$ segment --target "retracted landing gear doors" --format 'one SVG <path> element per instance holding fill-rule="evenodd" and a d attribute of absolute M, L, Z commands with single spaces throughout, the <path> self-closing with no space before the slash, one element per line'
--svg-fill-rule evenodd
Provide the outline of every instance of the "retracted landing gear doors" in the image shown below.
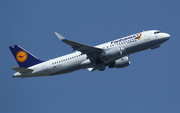
<path fill-rule="evenodd" d="M 48 71 L 47 63 L 44 62 L 42 65 L 43 65 L 43 71 L 46 72 Z"/>

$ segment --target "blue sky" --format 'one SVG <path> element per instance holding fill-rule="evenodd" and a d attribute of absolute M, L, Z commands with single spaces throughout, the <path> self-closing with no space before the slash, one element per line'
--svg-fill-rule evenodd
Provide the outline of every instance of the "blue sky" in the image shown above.
<path fill-rule="evenodd" d="M 66 113 L 121 113 L 119 112 L 128 113 L 180 113 L 180 86 L 179 57 L 180 55 L 179 50 L 180 46 L 179 43 L 180 9 L 178 0 L 155 0 L 147 1 L 141 0 L 137 1 L 117 0 L 98 0 L 94 1 L 86 0 L 64 0 L 22 1 L 18 0 L 14 1 L 2 0 L 0 3 L 0 11 L 1 19 L 0 23 L 1 55 L 0 59 L 1 63 L 0 92 L 0 112 L 5 113 L 37 113 L 41 112 L 46 113 L 50 112 L 55 113 L 59 112 Z M 53 32 L 57 32 L 69 39 L 82 43 L 93 46 L 122 37 L 143 31 L 157 29 L 170 34 L 171 38 L 157 49 L 144 51 L 130 55 L 131 65 L 122 69 L 107 69 L 103 72 L 96 71 L 92 72 L 85 70 L 81 70 L 67 74 L 47 77 L 29 78 L 21 79 L 11 77 L 15 72 L 10 68 L 18 66 L 8 47 L 12 45 L 17 44 L 24 48 L 42 60 L 48 60 L 72 52 L 72 48 L 59 40 Z"/>

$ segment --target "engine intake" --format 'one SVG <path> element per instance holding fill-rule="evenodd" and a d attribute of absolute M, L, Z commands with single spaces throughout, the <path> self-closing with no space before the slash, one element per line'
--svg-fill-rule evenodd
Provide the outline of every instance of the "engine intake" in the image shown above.
<path fill-rule="evenodd" d="M 115 61 L 113 64 L 109 65 L 109 68 L 114 68 L 114 67 L 118 68 L 122 68 L 130 65 L 130 62 L 129 57 L 124 57 L 122 58 L 121 58 Z"/>

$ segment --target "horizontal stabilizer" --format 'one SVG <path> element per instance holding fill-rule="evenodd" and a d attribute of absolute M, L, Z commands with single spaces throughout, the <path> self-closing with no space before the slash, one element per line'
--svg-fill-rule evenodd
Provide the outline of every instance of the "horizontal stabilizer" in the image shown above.
<path fill-rule="evenodd" d="M 12 69 L 20 73 L 25 73 L 33 71 L 33 69 L 30 69 L 18 67 L 13 67 Z"/>

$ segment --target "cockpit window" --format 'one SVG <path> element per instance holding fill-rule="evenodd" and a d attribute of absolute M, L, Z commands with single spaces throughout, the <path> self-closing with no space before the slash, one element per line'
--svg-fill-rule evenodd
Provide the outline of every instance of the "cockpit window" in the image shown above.
<path fill-rule="evenodd" d="M 159 31 L 155 32 L 153 33 L 156 34 L 157 34 L 161 32 Z"/>

